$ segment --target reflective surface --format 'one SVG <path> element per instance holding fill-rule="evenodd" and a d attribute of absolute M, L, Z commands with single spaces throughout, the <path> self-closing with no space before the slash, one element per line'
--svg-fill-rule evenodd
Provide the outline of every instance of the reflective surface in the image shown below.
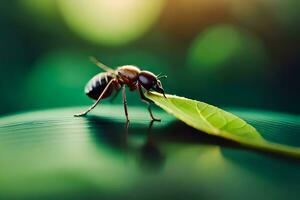
<path fill-rule="evenodd" d="M 74 108 L 33 112 L 8 116 L 0 118 L 0 197 L 16 199 L 49 198 L 54 199 L 58 197 L 69 199 L 77 198 L 112 199 L 132 198 L 137 199 L 163 199 L 167 198 L 180 199 L 231 199 L 235 198 L 250 199 L 260 198 L 273 199 L 298 198 L 300 186 L 300 165 L 299 161 L 242 148 L 237 145 L 227 141 L 203 134 L 187 126 L 165 113 L 156 111 L 156 116 L 162 117 L 162 122 L 151 123 L 146 108 L 129 108 L 131 123 L 126 127 L 122 106 L 102 106 L 86 118 L 73 118 L 72 115 L 85 108 Z M 274 113 L 228 109 L 244 119 L 257 128 L 266 139 L 292 145 L 300 146 L 300 117 Z"/>

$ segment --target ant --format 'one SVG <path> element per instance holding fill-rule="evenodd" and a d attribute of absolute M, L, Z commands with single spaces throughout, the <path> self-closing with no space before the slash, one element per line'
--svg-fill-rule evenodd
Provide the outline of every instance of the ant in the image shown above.
<path fill-rule="evenodd" d="M 124 109 L 127 122 L 129 121 L 127 108 L 126 91 L 126 85 L 132 91 L 138 90 L 142 101 L 148 104 L 148 110 L 150 114 L 152 120 L 156 121 L 160 121 L 160 119 L 154 117 L 151 108 L 153 102 L 144 95 L 143 88 L 147 91 L 152 90 L 161 93 L 166 98 L 160 79 L 161 78 L 167 78 L 167 75 L 155 75 L 151 72 L 143 70 L 140 70 L 137 66 L 127 65 L 121 66 L 114 70 L 103 64 L 93 57 L 89 59 L 99 67 L 105 71 L 100 73 L 96 75 L 89 81 L 85 87 L 85 91 L 86 95 L 97 101 L 84 112 L 74 115 L 76 117 L 84 116 L 96 107 L 101 100 L 106 98 L 112 95 L 113 91 L 117 91 L 113 99 L 115 98 L 122 88 Z"/>

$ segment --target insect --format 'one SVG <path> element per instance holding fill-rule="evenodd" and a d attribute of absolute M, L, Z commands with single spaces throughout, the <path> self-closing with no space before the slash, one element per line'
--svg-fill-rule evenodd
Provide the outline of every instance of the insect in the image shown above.
<path fill-rule="evenodd" d="M 123 97 L 123 102 L 126 120 L 129 121 L 127 108 L 126 91 L 126 85 L 130 91 L 134 91 L 138 90 L 142 101 L 148 104 L 148 110 L 150 114 L 151 119 L 156 121 L 160 121 L 160 119 L 154 117 L 150 106 L 154 103 L 150 99 L 146 98 L 144 94 L 143 89 L 147 91 L 152 90 L 162 94 L 166 98 L 160 79 L 161 78 L 165 78 L 168 76 L 162 75 L 155 75 L 151 72 L 143 70 L 140 70 L 137 66 L 127 65 L 121 66 L 114 70 L 100 62 L 95 58 L 91 56 L 91 61 L 95 63 L 99 67 L 105 71 L 100 73 L 96 75 L 89 81 L 85 87 L 85 93 L 92 99 L 96 100 L 94 104 L 85 111 L 81 113 L 73 115 L 77 117 L 84 116 L 95 108 L 100 101 L 110 96 L 115 92 L 115 96 L 111 97 L 114 99 L 122 89 Z"/>

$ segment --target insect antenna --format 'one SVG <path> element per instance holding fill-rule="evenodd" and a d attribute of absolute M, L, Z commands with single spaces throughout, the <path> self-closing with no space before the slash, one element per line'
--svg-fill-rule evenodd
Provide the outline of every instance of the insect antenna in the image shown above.
<path fill-rule="evenodd" d="M 90 56 L 90 61 L 92 62 L 105 71 L 109 72 L 114 73 L 115 70 L 114 70 L 107 66 L 102 63 L 95 58 L 96 57 Z"/>
<path fill-rule="evenodd" d="M 158 79 L 163 78 L 167 78 L 167 75 L 160 75 L 160 73 L 157 77 Z"/>

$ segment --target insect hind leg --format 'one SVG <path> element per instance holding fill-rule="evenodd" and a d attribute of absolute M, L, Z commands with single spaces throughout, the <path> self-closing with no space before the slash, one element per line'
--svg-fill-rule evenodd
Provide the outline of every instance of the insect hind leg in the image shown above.
<path fill-rule="evenodd" d="M 113 83 L 116 83 L 116 79 L 112 79 L 112 81 L 111 79 L 105 88 L 96 101 L 96 102 L 85 111 L 81 113 L 73 115 L 75 116 L 73 117 L 79 117 L 87 115 L 87 113 L 88 113 L 94 109 L 97 105 L 103 98 L 104 94 L 106 93 L 109 88 L 110 87 L 111 87 Z"/>

